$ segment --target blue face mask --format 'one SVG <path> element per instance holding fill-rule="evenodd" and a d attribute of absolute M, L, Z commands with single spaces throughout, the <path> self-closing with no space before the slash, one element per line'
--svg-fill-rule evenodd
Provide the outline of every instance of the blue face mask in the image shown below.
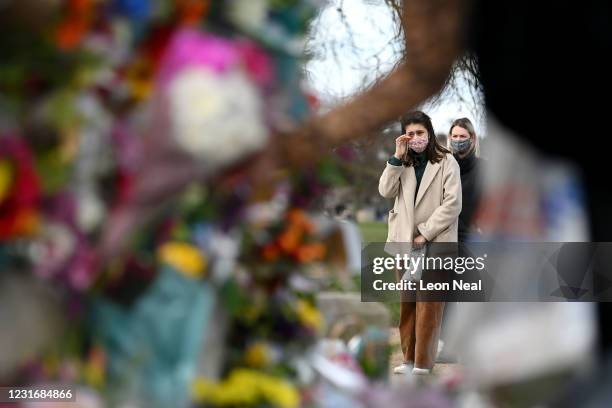
<path fill-rule="evenodd" d="M 461 153 L 462 153 L 468 150 L 471 146 L 471 141 L 470 139 L 467 139 L 463 140 L 451 140 L 450 144 L 454 152 Z"/>

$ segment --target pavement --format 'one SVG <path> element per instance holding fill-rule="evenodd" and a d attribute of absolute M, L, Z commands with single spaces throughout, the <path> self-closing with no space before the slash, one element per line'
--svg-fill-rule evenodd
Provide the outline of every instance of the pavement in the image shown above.
<path fill-rule="evenodd" d="M 403 360 L 400 344 L 399 330 L 396 328 L 390 328 L 390 343 L 392 350 L 389 369 L 390 369 L 390 378 L 392 379 L 399 375 L 393 374 L 393 368 L 396 366 L 401 364 Z M 452 373 L 460 368 L 459 364 L 453 363 L 435 363 L 432 374 L 437 377 L 445 376 Z"/>

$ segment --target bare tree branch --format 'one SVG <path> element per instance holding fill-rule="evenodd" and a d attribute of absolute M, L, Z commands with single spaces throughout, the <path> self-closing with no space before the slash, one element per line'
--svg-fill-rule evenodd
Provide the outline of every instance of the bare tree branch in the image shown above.
<path fill-rule="evenodd" d="M 392 120 L 441 90 L 447 82 L 455 62 L 463 53 L 462 0 L 422 0 L 403 2 L 401 9 L 401 25 L 405 43 L 405 55 L 400 64 L 390 73 L 372 86 L 343 104 L 320 116 L 311 119 L 285 137 L 279 139 L 283 144 L 283 156 L 291 164 L 307 163 L 319 156 L 323 150 L 362 136 Z M 396 8 L 397 2 L 386 0 L 391 1 Z"/>

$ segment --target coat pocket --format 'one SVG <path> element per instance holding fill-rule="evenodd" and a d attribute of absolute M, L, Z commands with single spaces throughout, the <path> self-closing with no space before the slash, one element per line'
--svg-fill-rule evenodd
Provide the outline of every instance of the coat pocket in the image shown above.
<path fill-rule="evenodd" d="M 388 229 L 387 242 L 395 242 L 397 239 L 397 235 L 396 233 L 397 229 L 398 217 L 398 213 L 393 209 L 391 209 L 388 214 Z"/>
<path fill-rule="evenodd" d="M 457 241 L 456 230 L 457 232 L 457 227 L 455 223 L 453 223 L 450 225 L 438 234 L 433 240 L 435 242 L 455 242 Z"/>

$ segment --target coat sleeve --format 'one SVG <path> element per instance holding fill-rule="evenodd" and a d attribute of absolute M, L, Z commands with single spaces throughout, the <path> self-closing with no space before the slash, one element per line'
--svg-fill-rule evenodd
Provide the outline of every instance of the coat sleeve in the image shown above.
<path fill-rule="evenodd" d="M 386 198 L 393 198 L 397 196 L 399 191 L 400 181 L 400 175 L 404 169 L 404 165 L 396 166 L 398 165 L 393 165 L 387 162 L 384 170 L 380 178 L 379 183 L 379 191 L 380 195 Z"/>
<path fill-rule="evenodd" d="M 441 205 L 437 208 L 433 212 L 426 222 L 420 223 L 417 227 L 422 236 L 428 240 L 426 241 L 431 241 L 454 222 L 458 217 L 461 211 L 462 205 L 462 196 L 460 170 L 458 163 L 452 155 L 447 155 L 443 176 L 443 200 Z"/>

